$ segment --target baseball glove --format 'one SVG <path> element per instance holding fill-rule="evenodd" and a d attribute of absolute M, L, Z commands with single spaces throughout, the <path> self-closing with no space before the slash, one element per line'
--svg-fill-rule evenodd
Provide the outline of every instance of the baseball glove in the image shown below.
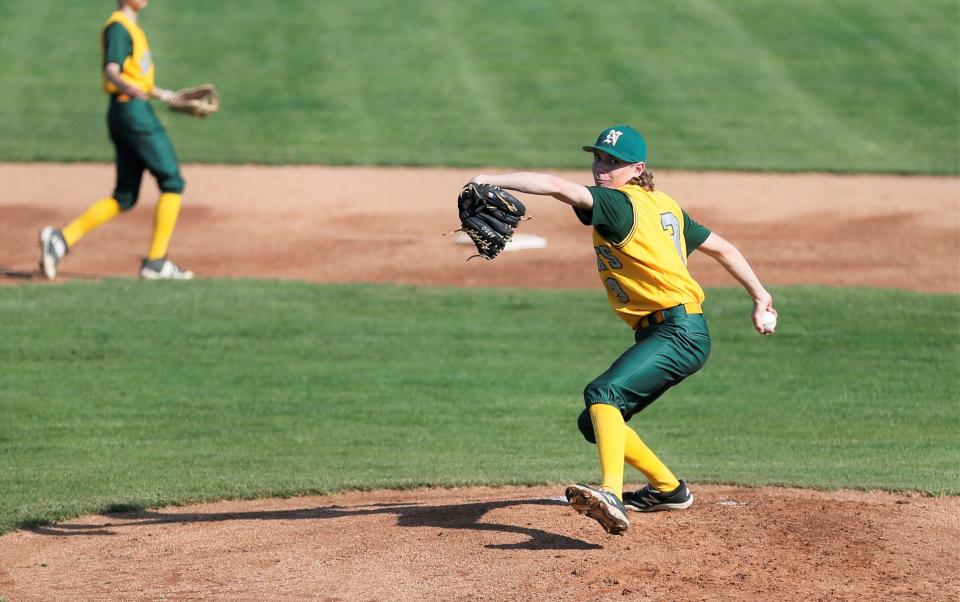
<path fill-rule="evenodd" d="M 458 197 L 458 206 L 461 225 L 460 231 L 466 233 L 473 241 L 480 257 L 491 260 L 498 255 L 512 238 L 513 232 L 522 220 L 526 211 L 524 205 L 511 194 L 498 187 L 484 184 L 467 183 Z"/>
<path fill-rule="evenodd" d="M 168 103 L 171 110 L 188 114 L 199 117 L 206 117 L 218 111 L 219 107 L 219 96 L 215 86 L 211 83 L 198 86 L 185 88 L 176 93 Z"/>

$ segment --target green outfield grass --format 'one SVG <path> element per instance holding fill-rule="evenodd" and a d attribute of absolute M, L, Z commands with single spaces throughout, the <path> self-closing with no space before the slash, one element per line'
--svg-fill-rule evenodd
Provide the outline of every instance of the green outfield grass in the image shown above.
<path fill-rule="evenodd" d="M 163 87 L 176 87 L 214 80 L 223 92 L 223 112 L 207 122 L 164 116 L 182 160 L 204 162 L 535 166 L 582 167 L 586 158 L 578 149 L 611 123 L 631 122 L 648 135 L 652 166 L 701 169 L 858 171 L 960 174 L 960 7 L 955 0 L 814 0 L 666 1 L 602 4 L 568 0 L 487 0 L 396 2 L 388 0 L 255 2 L 251 0 L 161 0 L 143 12 Z M 2 2 L 0 15 L 0 160 L 113 160 L 104 125 L 105 100 L 99 89 L 99 29 L 113 2 Z"/>
<path fill-rule="evenodd" d="M 561 483 L 598 477 L 596 450 L 576 430 L 583 386 L 631 343 L 629 330 L 609 312 L 601 291 L 470 290 L 253 281 L 199 281 L 188 284 L 115 281 L 0 287 L 0 314 L 5 315 L 0 362 L 0 531 L 84 513 L 226 497 L 247 497 L 419 485 Z M 873 290 L 775 288 L 781 331 L 771 337 L 756 336 L 748 321 L 749 300 L 737 289 L 709 290 L 707 309 L 715 346 L 707 367 L 634 419 L 631 423 L 681 476 L 695 482 L 923 490 L 940 494 L 960 494 L 960 382 L 960 297 Z"/>

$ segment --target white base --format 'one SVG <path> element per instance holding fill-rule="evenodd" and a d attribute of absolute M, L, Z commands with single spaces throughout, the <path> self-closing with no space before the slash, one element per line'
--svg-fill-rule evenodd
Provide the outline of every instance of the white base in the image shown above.
<path fill-rule="evenodd" d="M 511 241 L 506 244 L 504 251 L 514 251 L 526 249 L 534 249 L 545 248 L 547 245 L 547 240 L 543 237 L 530 234 L 515 233 Z M 461 232 L 454 241 L 454 244 L 471 246 L 474 244 L 469 236 Z"/>

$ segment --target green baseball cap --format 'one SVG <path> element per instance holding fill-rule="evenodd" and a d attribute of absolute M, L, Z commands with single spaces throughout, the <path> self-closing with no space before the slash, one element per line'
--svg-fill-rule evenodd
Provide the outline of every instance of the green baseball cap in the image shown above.
<path fill-rule="evenodd" d="M 615 125 L 604 130 L 598 137 L 594 145 L 581 147 L 588 152 L 603 151 L 623 161 L 630 163 L 646 162 L 646 143 L 641 135 L 628 125 Z"/>

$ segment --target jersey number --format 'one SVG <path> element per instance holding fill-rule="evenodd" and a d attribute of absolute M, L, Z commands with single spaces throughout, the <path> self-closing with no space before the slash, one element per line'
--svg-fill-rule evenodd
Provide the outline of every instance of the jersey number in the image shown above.
<path fill-rule="evenodd" d="M 669 212 L 665 212 L 660 215 L 661 219 L 661 223 L 664 231 L 668 231 L 673 240 L 676 250 L 685 266 L 686 264 L 686 258 L 683 253 L 680 236 L 681 234 L 681 230 L 679 221 L 673 213 Z"/>
<path fill-rule="evenodd" d="M 629 302 L 629 297 L 620 284 L 614 277 L 609 277 L 604 281 L 607 287 L 615 296 L 620 303 L 625 304 Z"/>

